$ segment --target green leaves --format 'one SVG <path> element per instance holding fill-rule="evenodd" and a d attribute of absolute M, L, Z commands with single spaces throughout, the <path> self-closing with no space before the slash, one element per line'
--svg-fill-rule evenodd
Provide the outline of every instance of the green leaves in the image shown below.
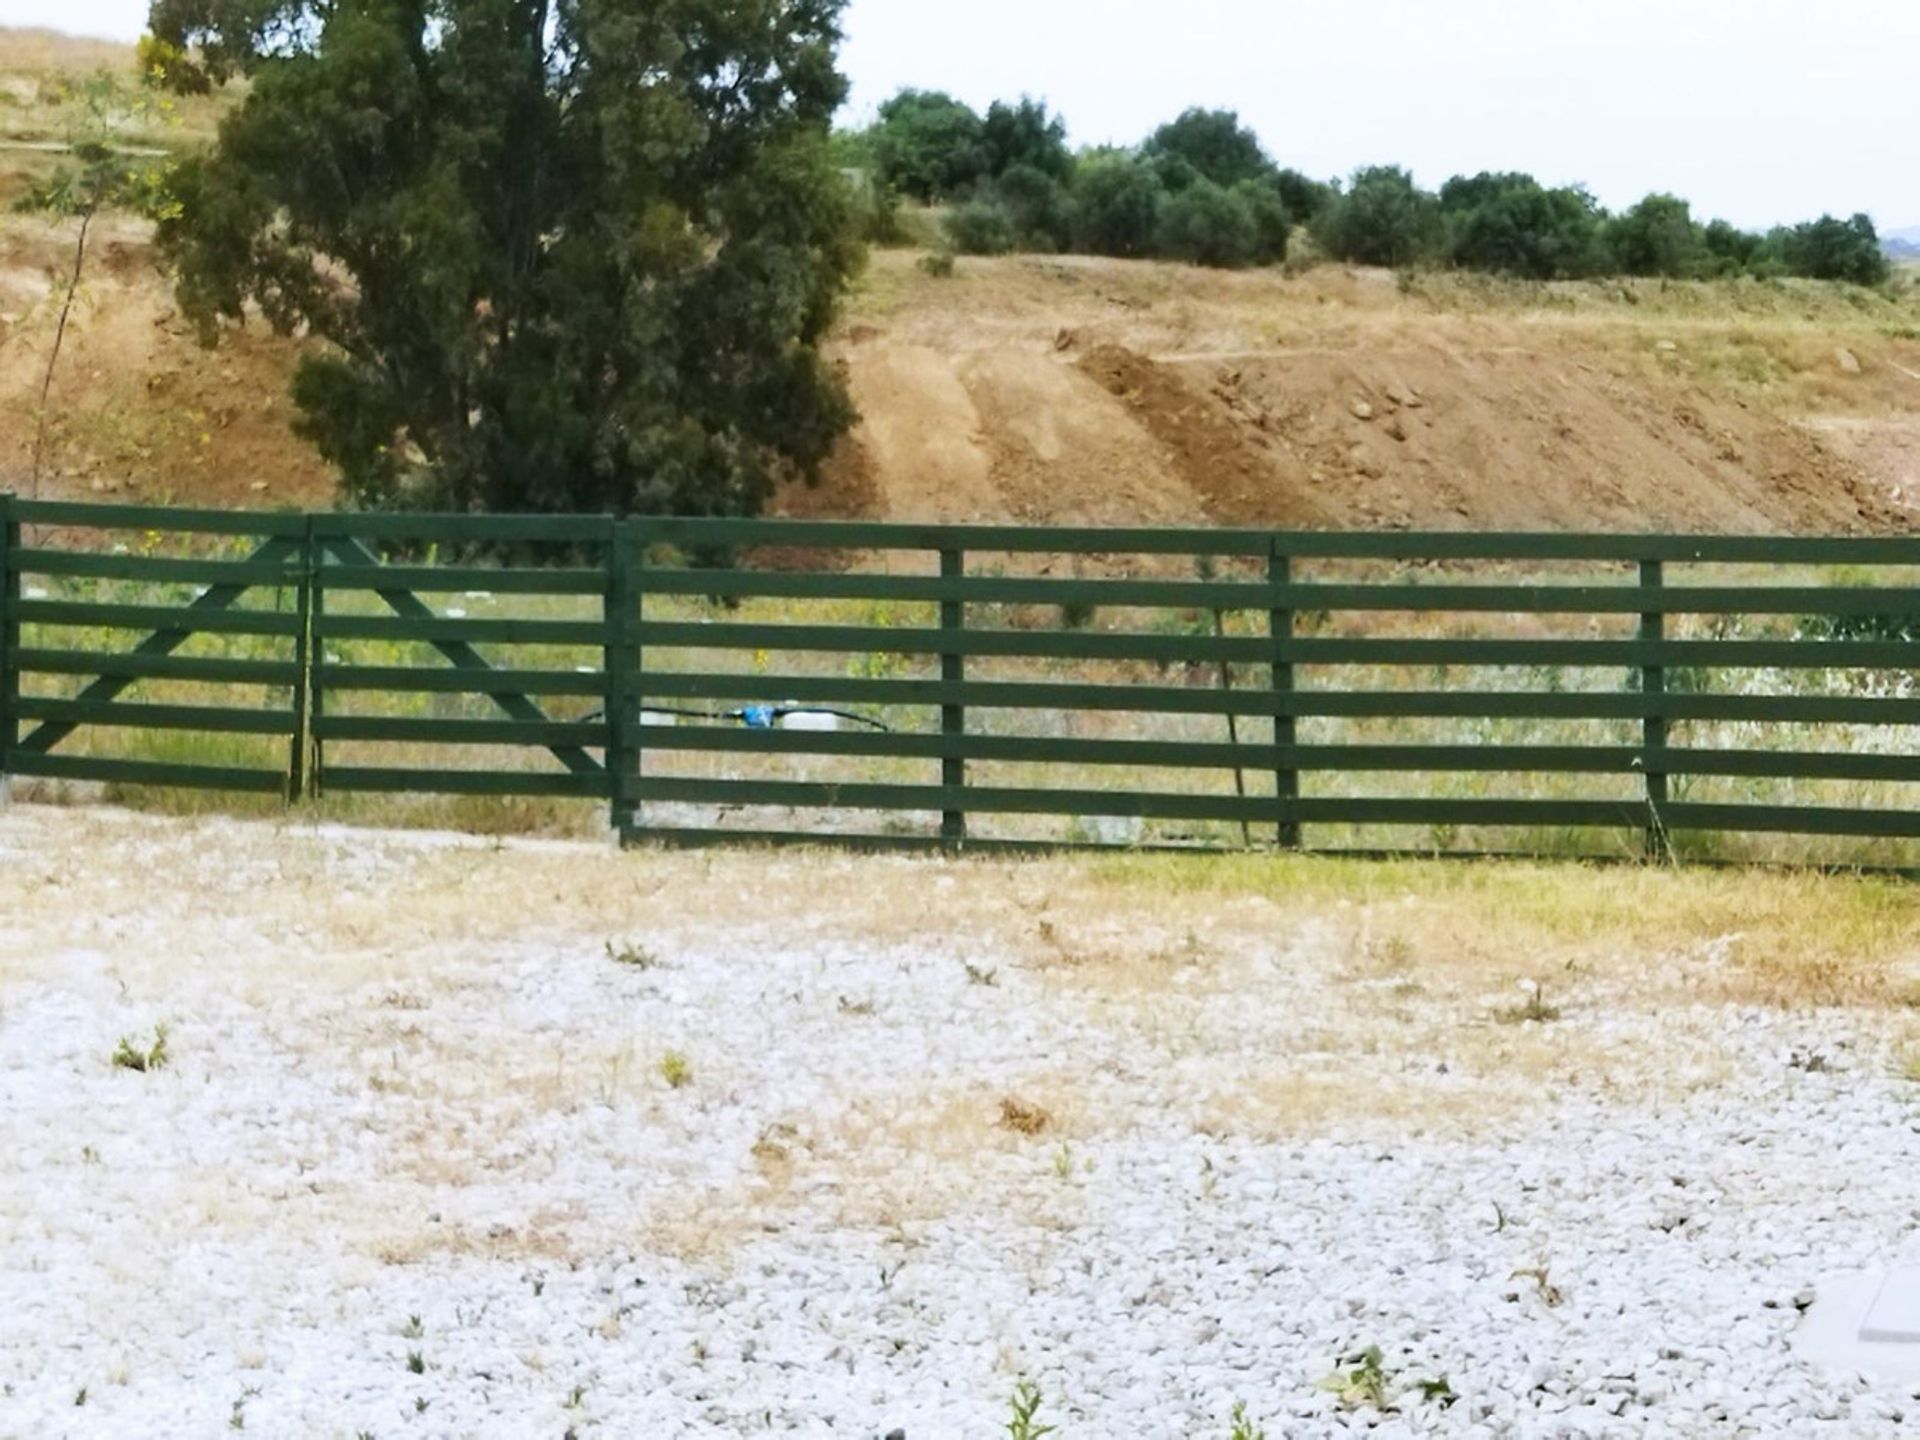
<path fill-rule="evenodd" d="M 160 244 L 177 267 L 179 300 L 207 336 L 255 307 L 276 327 L 324 342 L 294 381 L 301 430 L 336 467 L 356 502 L 456 509 L 752 513 L 782 476 L 813 476 L 854 417 L 842 384 L 818 352 L 845 283 L 861 261 L 852 195 L 828 157 L 828 123 L 845 90 L 833 62 L 841 0 L 455 0 L 339 7 L 308 0 L 159 0 L 152 17 L 161 44 L 202 46 L 205 78 L 247 73 L 251 89 L 223 125 L 217 149 L 180 177 L 180 212 L 160 226 Z"/>
<path fill-rule="evenodd" d="M 152 118 L 159 105 L 149 90 L 128 85 L 112 71 L 101 69 L 68 86 L 65 98 L 65 127 L 68 159 L 14 200 L 14 209 L 59 220 L 85 218 L 107 208 L 127 209 L 156 217 L 170 213 L 173 203 L 167 184 L 169 169 L 164 156 L 123 144 L 122 135 L 133 127 Z"/>

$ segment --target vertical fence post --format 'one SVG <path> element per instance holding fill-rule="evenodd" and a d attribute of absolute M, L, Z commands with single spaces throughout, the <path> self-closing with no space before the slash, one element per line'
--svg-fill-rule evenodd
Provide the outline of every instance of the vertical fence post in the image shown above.
<path fill-rule="evenodd" d="M 312 735 L 309 699 L 312 692 L 313 648 L 313 599 L 317 573 L 314 518 L 310 513 L 306 518 L 296 572 L 296 632 L 294 650 L 295 675 L 292 698 L 293 730 L 290 745 L 287 800 L 290 805 L 307 797 L 309 776 L 308 766 Z"/>
<path fill-rule="evenodd" d="M 956 596 L 940 601 L 940 627 L 943 643 L 941 658 L 941 679 L 945 685 L 959 685 L 965 680 L 965 656 L 956 648 L 965 632 L 965 602 Z M 943 703 L 941 710 L 941 733 L 946 744 L 956 747 L 966 731 L 965 706 L 961 703 Z M 968 827 L 965 809 L 944 809 L 942 814 L 941 833 L 943 843 L 954 850 L 964 844 Z M 967 766 L 963 756 L 947 753 L 942 758 L 942 788 L 965 791 Z M 965 575 L 965 551 L 944 547 L 940 553 L 940 572 L 943 582 L 956 583 Z"/>
<path fill-rule="evenodd" d="M 1276 798 L 1282 806 L 1289 805 L 1299 797 L 1298 767 L 1289 752 L 1297 745 L 1297 728 L 1294 716 L 1281 705 L 1276 705 L 1273 717 L 1274 743 L 1278 752 L 1275 771 Z M 1276 605 L 1268 611 L 1271 649 L 1271 688 L 1277 700 L 1291 697 L 1294 687 L 1294 667 L 1285 650 L 1294 635 L 1292 607 Z M 1269 586 L 1288 586 L 1291 582 L 1291 563 L 1277 535 L 1270 543 L 1268 562 Z M 1276 841 L 1283 850 L 1301 848 L 1301 826 L 1288 815 L 1278 821 Z"/>
<path fill-rule="evenodd" d="M 310 638 L 307 705 L 308 730 L 306 788 L 309 799 L 318 799 L 325 794 L 325 749 L 320 723 L 324 714 L 325 690 L 323 680 L 328 662 L 325 640 L 326 590 L 324 566 L 327 547 L 323 517 L 309 515 L 306 569 L 309 587 L 309 614 L 307 627 Z"/>
<path fill-rule="evenodd" d="M 633 781 L 638 778 L 640 763 L 638 728 L 640 651 L 636 639 L 639 598 L 635 583 L 641 539 L 636 522 L 609 520 L 606 556 L 606 583 L 603 606 L 605 717 L 608 735 L 605 751 L 611 826 L 622 841 L 637 824 L 639 803 L 633 796 Z"/>
<path fill-rule="evenodd" d="M 14 750 L 18 743 L 18 715 L 19 674 L 14 654 L 19 642 L 18 606 L 20 589 L 19 578 L 11 553 L 20 543 L 20 527 L 14 516 L 15 498 L 9 493 L 0 493 L 0 792 L 4 792 Z"/>
<path fill-rule="evenodd" d="M 1665 811 L 1668 799 L 1668 779 L 1664 754 L 1668 741 L 1668 722 L 1664 714 L 1653 713 L 1665 691 L 1664 666 L 1647 662 L 1644 656 L 1640 669 L 1640 685 L 1644 706 L 1642 722 L 1642 763 L 1649 821 L 1644 834 L 1645 852 L 1650 859 L 1661 855 L 1666 834 Z M 1644 645 L 1657 645 L 1664 639 L 1664 609 L 1658 607 L 1640 616 L 1638 638 Z M 1664 585 L 1664 566 L 1660 560 L 1640 561 L 1640 587 L 1656 591 Z M 1656 597 L 1655 606 L 1663 606 L 1664 602 Z"/>

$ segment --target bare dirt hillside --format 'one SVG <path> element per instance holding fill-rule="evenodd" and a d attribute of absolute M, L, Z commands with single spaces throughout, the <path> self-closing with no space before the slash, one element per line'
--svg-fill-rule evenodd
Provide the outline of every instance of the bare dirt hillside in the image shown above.
<path fill-rule="evenodd" d="M 1225 274 L 1166 265 L 1061 257 L 962 260 L 950 280 L 926 274 L 911 251 L 878 252 L 849 302 L 834 344 L 863 417 L 819 488 L 781 495 L 783 513 L 904 519 L 1088 523 L 1834 531 L 1906 529 L 1920 516 L 1920 279 L 1909 275 L 1883 296 L 1797 283 L 1527 285 L 1343 269 Z M 50 399 L 42 494 L 224 504 L 327 504 L 333 493 L 327 469 L 292 432 L 286 381 L 299 347 L 255 325 L 204 351 L 175 307 L 141 224 L 118 216 L 101 223 Z M 0 486 L 28 491 L 41 381 L 74 236 L 36 217 L 0 212 Z M 110 60 L 113 48 L 0 29 L 0 205 L 57 160 L 61 77 Z M 214 121 L 202 102 L 156 138 L 198 144 Z"/>
<path fill-rule="evenodd" d="M 865 420 L 836 467 L 836 483 L 803 507 L 914 518 L 1335 526 L 1670 527 L 1742 531 L 1904 528 L 1920 508 L 1920 339 L 1913 296 L 1857 298 L 1810 285 L 1526 286 L 1323 268 L 1295 277 L 1056 257 L 963 261 L 954 280 L 929 278 L 904 254 L 877 255 L 843 329 L 842 349 Z"/>

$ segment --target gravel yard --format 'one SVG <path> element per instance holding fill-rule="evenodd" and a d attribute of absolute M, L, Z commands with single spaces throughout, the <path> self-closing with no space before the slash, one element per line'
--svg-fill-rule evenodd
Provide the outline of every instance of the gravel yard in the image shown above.
<path fill-rule="evenodd" d="M 1807 1367 L 1788 1347 L 1810 1286 L 1920 1252 L 1920 887 L 1804 877 L 1538 867 L 1139 859 L 950 863 L 783 853 L 621 854 L 609 847 L 12 806 L 0 814 L 0 1436 L 591 1437 L 787 1434 L 937 1440 L 1004 1435 L 1016 1386 L 1030 1380 L 1058 1437 L 1229 1440 L 1234 1406 L 1268 1435 L 1901 1435 L 1920 1427 L 1913 1393 Z"/>

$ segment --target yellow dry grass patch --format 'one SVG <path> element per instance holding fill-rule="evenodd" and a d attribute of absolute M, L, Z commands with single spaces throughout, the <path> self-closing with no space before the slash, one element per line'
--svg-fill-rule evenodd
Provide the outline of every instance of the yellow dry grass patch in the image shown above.
<path fill-rule="evenodd" d="M 1782 1007 L 1843 1006 L 1882 1008 L 1899 1003 L 1903 968 L 1920 962 L 1920 887 L 1897 879 L 1764 870 L 1722 870 L 1509 862 L 1353 862 L 1331 859 L 1228 856 L 1192 863 L 1158 857 L 1117 857 L 1090 862 L 1085 878 L 1107 894 L 1214 907 L 1263 896 L 1278 912 L 1267 924 L 1284 927 L 1327 916 L 1346 928 L 1358 973 L 1401 971 L 1423 984 L 1503 986 L 1524 978 L 1592 990 L 1618 1005 L 1730 1001 Z"/>
<path fill-rule="evenodd" d="M 1521 863 L 1354 862 L 1309 857 L 1132 855 L 1041 861 L 923 861 L 803 852 L 628 853 L 577 844 L 423 845 L 379 833 L 318 832 L 297 824 L 214 822 L 214 842 L 225 852 L 236 833 L 249 870 L 218 881 L 255 896 L 245 912 L 294 952 L 326 960 L 303 966 L 302 984 L 390 992 L 408 1006 L 428 1002 L 452 959 L 528 935 L 530 916 L 561 947 L 625 937 L 656 947 L 730 927 L 878 946 L 912 943 L 991 967 L 1010 955 L 1061 985 L 1153 996 L 1186 984 L 1230 983 L 1247 954 L 1281 955 L 1308 930 L 1331 932 L 1345 974 L 1418 1011 L 1425 997 L 1505 991 L 1520 979 L 1539 979 L 1555 997 L 1588 989 L 1616 1004 L 1727 1000 L 1777 1006 L 1900 1006 L 1920 987 L 1920 888 L 1899 880 L 1770 871 L 1727 871 Z M 98 811 L 22 811 L 30 827 L 61 831 L 61 843 L 0 867 L 0 912 L 21 941 L 0 956 L 0 979 L 86 937 L 73 918 L 113 914 L 137 900 L 144 943 L 124 949 L 119 978 L 162 985 L 177 965 L 221 966 L 224 956 L 170 943 L 201 923 L 206 894 L 193 883 L 209 841 L 202 827 Z M 322 857 L 327 848 L 379 854 L 378 867 L 346 877 Z M 71 857 L 91 851 L 101 862 L 79 868 Z"/>

